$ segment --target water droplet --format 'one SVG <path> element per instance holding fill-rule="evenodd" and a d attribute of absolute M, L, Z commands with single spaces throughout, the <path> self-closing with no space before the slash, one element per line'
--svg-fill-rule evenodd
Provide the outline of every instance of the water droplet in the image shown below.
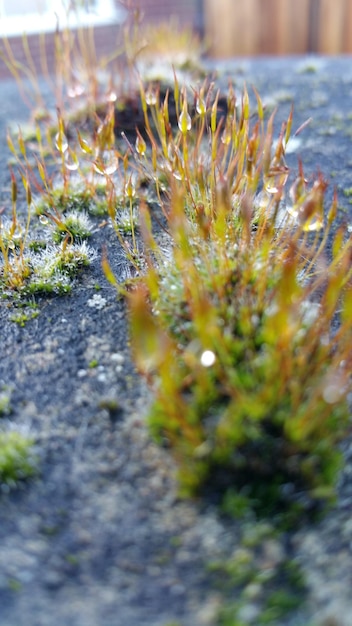
<path fill-rule="evenodd" d="M 115 173 L 118 168 L 118 159 L 119 158 L 115 157 L 110 162 L 106 164 L 105 168 L 105 172 L 107 175 L 111 175 L 114 173 Z"/>
<path fill-rule="evenodd" d="M 281 191 L 284 187 L 287 181 L 288 176 L 288 172 L 287 168 L 276 168 L 278 169 L 273 169 L 269 171 L 268 175 L 264 177 L 264 187 L 266 192 L 270 194 L 276 194 Z"/>
<path fill-rule="evenodd" d="M 94 163 L 94 169 L 96 173 L 103 176 L 105 175 L 105 171 L 104 166 L 101 160 L 99 159 L 97 159 Z"/>
<path fill-rule="evenodd" d="M 43 225 L 47 225 L 49 221 L 47 216 L 45 215 L 40 215 L 39 218 L 39 222 Z"/>
<path fill-rule="evenodd" d="M 67 151 L 68 147 L 68 141 L 66 135 L 63 133 L 57 133 L 55 137 L 55 146 L 60 153 L 63 154 Z"/>
<path fill-rule="evenodd" d="M 287 205 L 286 209 L 290 216 L 291 216 L 296 219 L 298 217 L 299 213 L 299 211 L 297 207 L 295 206 Z"/>
<path fill-rule="evenodd" d="M 67 96 L 70 98 L 75 98 L 80 96 L 84 94 L 85 90 L 84 86 L 79 83 L 78 83 L 71 85 L 67 90 Z"/>
<path fill-rule="evenodd" d="M 309 220 L 305 223 L 303 227 L 303 231 L 308 232 L 315 232 L 319 231 L 323 228 L 324 224 L 323 220 L 319 215 L 312 220 Z"/>
<path fill-rule="evenodd" d="M 118 156 L 114 153 L 107 153 L 97 158 L 94 164 L 94 168 L 97 173 L 103 176 L 110 176 L 116 172 L 118 168 Z"/>
<path fill-rule="evenodd" d="M 112 103 L 116 102 L 117 98 L 117 95 L 115 91 L 111 90 L 106 96 L 106 98 L 107 102 L 111 102 Z"/>
<path fill-rule="evenodd" d="M 196 103 L 196 110 L 199 115 L 204 116 L 206 113 L 206 104 L 203 98 L 198 97 Z"/>
<path fill-rule="evenodd" d="M 229 144 L 231 141 L 231 133 L 229 129 L 227 128 L 226 127 L 222 134 L 221 138 L 221 142 L 225 145 L 229 145 Z"/>
<path fill-rule="evenodd" d="M 210 367 L 215 363 L 216 359 L 215 353 L 210 350 L 205 350 L 202 354 L 200 360 L 202 366 L 206 367 Z"/>
<path fill-rule="evenodd" d="M 190 129 L 191 131 L 192 123 L 191 118 L 187 111 L 188 110 L 183 109 L 179 117 L 178 124 L 178 126 L 180 130 L 183 134 L 186 134 Z"/>
<path fill-rule="evenodd" d="M 300 223 L 302 224 L 303 231 L 308 232 L 315 232 L 319 231 L 323 228 L 324 224 L 323 217 L 320 215 L 315 215 L 305 220 L 304 217 L 304 206 L 302 205 L 301 207 L 297 206 L 288 206 L 287 211 L 289 214 L 291 216 Z"/>
<path fill-rule="evenodd" d="M 151 87 L 149 87 L 146 92 L 145 95 L 145 99 L 148 106 L 155 106 L 157 103 L 157 95 L 155 89 L 154 89 Z"/>
<path fill-rule="evenodd" d="M 137 135 L 135 145 L 137 153 L 141 155 L 143 157 L 146 151 L 146 143 L 143 138 L 139 135 Z"/>
<path fill-rule="evenodd" d="M 130 178 L 125 187 L 125 192 L 128 198 L 131 199 L 135 197 L 135 188 L 132 182 L 131 178 Z"/>
<path fill-rule="evenodd" d="M 12 237 L 13 240 L 17 242 L 21 240 L 22 236 L 22 232 L 21 229 L 17 229 L 14 233 Z"/>
<path fill-rule="evenodd" d="M 79 167 L 79 162 L 77 156 L 73 153 L 67 152 L 65 155 L 65 167 L 70 171 L 76 171 Z"/>

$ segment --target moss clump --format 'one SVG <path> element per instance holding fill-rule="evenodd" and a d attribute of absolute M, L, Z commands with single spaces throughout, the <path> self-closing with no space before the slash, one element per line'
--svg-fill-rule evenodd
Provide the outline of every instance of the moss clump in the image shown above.
<path fill-rule="evenodd" d="M 33 439 L 14 431 L 0 432 L 0 485 L 4 484 L 11 487 L 20 481 L 28 478 L 34 475 L 37 470 L 37 460 L 33 450 Z"/>
<path fill-rule="evenodd" d="M 348 402 L 352 365 L 349 349 L 352 332 L 352 273 L 350 261 L 352 241 L 347 227 L 335 227 L 337 198 L 327 212 L 323 204 L 327 185 L 320 174 L 309 186 L 300 163 L 293 177 L 284 160 L 293 122 L 292 109 L 273 146 L 275 114 L 267 115 L 257 91 L 251 98 L 246 88 L 238 99 L 232 87 L 222 96 L 207 81 L 193 88 L 181 87 L 174 70 L 165 90 L 161 79 L 140 80 L 138 93 L 133 80 L 116 86 L 114 77 L 103 87 L 90 67 L 91 85 L 71 85 L 72 76 L 66 77 L 75 107 L 58 107 L 54 134 L 37 123 L 37 157 L 33 166 L 20 131 L 17 149 L 9 136 L 8 145 L 18 162 L 28 207 L 28 221 L 19 233 L 16 209 L 17 185 L 12 172 L 12 220 L 0 224 L 1 285 L 10 292 L 29 293 L 65 292 L 71 288 L 71 278 L 93 258 L 87 246 L 73 242 L 89 236 L 85 214 L 105 211 L 131 269 L 129 301 L 132 343 L 136 364 L 156 390 L 149 421 L 154 437 L 170 446 L 178 463 L 182 493 L 200 493 L 222 502 L 227 511 L 243 511 L 247 503 L 266 514 L 287 514 L 290 523 L 304 511 L 317 511 L 321 503 L 332 500 L 340 460 L 338 443 L 348 430 Z M 31 180 L 44 199 L 36 204 L 39 221 L 52 224 L 57 245 L 29 253 L 26 245 L 32 205 Z M 138 66 L 147 52 L 135 38 L 125 48 L 129 68 Z M 107 278 L 124 295 L 129 287 L 117 283 L 104 253 L 102 264 Z M 159 42 L 170 49 L 170 29 L 159 30 Z M 123 110 L 131 117 L 133 133 L 129 133 Z M 73 114 L 86 108 L 87 123 Z M 167 252 L 159 231 L 166 230 Z M 189 65 L 189 52 L 179 65 Z M 191 40 L 176 36 L 175 44 Z M 56 189 L 57 168 L 62 181 Z M 158 49 L 153 36 L 150 49 Z M 130 94 L 123 87 L 133 83 Z"/>
<path fill-rule="evenodd" d="M 257 121 L 251 122 L 248 93 L 243 94 L 241 112 L 235 111 L 234 96 L 230 89 L 225 117 L 218 119 L 217 98 L 208 111 L 209 96 L 199 91 L 194 117 L 189 112 L 185 93 L 180 93 L 178 130 L 168 140 L 171 199 L 168 208 L 168 225 L 172 243 L 172 255 L 153 266 L 140 285 L 129 296 L 133 347 L 137 365 L 153 384 L 157 394 L 148 419 L 157 441 L 167 442 L 177 459 L 182 494 L 200 493 L 221 503 L 234 489 L 252 507 L 266 515 L 277 515 L 284 524 L 294 523 L 306 512 L 315 512 L 334 498 L 334 488 L 341 459 L 336 445 L 347 432 L 349 420 L 347 397 L 352 365 L 348 349 L 352 332 L 352 274 L 349 261 L 351 239 L 344 225 L 328 237 L 338 209 L 336 197 L 328 213 L 323 212 L 326 183 L 320 175 L 308 188 L 301 165 L 290 190 L 290 202 L 283 204 L 289 172 L 284 159 L 292 122 L 292 113 L 283 127 L 275 151 L 272 147 L 273 117 L 265 125 L 262 104 L 257 94 Z M 165 145 L 165 105 L 156 105 L 161 147 Z M 208 124 L 211 158 L 207 159 L 202 139 Z M 146 242 L 157 251 L 151 230 L 144 228 Z"/>
<path fill-rule="evenodd" d="M 12 410 L 11 405 L 11 392 L 5 387 L 1 388 L 0 386 L 0 417 L 2 417 L 6 416 L 10 414 Z"/>

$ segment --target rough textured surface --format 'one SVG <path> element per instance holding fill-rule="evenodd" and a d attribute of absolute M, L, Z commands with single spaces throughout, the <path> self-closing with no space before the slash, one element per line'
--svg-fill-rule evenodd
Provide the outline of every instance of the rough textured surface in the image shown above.
<path fill-rule="evenodd" d="M 207 565 L 237 552 L 244 522 L 224 519 L 210 506 L 178 500 L 173 464 L 166 451 L 158 448 L 149 438 L 144 421 L 150 394 L 134 371 L 129 352 L 125 307 L 105 280 L 98 261 L 80 277 L 71 296 L 39 300 L 40 315 L 22 328 L 10 321 L 11 311 L 8 301 L 0 300 L 0 382 L 12 388 L 10 422 L 34 435 L 40 460 L 40 476 L 16 491 L 0 493 L 0 626 L 163 626 L 174 623 L 184 626 L 215 626 L 221 594 Z M 350 146 L 352 133 L 352 67 L 349 60 L 310 59 L 233 61 L 219 70 L 219 81 L 225 86 L 231 77 L 238 94 L 244 81 L 257 87 L 268 108 L 279 106 L 278 120 L 287 116 L 292 99 L 295 103 L 294 129 L 312 115 L 312 122 L 292 145 L 296 151 L 287 158 L 295 171 L 299 154 L 308 174 L 321 170 L 333 185 L 337 183 L 343 219 L 349 219 L 349 198 L 342 192 L 352 186 Z M 308 583 L 307 603 L 301 609 L 278 623 L 293 626 L 322 625 L 349 626 L 352 622 L 352 526 L 350 516 L 352 501 L 352 441 L 344 442 L 346 463 L 339 482 L 339 497 L 335 508 L 318 525 L 306 526 L 277 539 L 266 539 L 256 548 L 255 559 L 258 569 L 269 569 L 286 557 L 295 558 L 301 565 Z M 4 146 L 7 123 L 25 121 L 27 115 L 12 82 L 1 83 L 0 138 Z M 91 244 L 99 250 L 105 242 L 115 272 L 123 271 L 122 255 L 111 229 L 96 230 Z M 252 587 L 241 615 L 244 624 L 258 624 L 256 589 Z M 6 151 L 1 151 L 2 167 L 0 174 L 0 202 L 8 207 L 10 199 Z M 119 402 L 117 410 L 106 409 L 111 399 Z"/>

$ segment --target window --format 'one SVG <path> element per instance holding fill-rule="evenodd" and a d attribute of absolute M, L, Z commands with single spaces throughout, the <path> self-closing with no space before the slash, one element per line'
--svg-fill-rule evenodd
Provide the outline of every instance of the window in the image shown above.
<path fill-rule="evenodd" d="M 31 34 L 42 32 L 51 32 L 55 30 L 58 22 L 63 26 L 68 25 L 73 28 L 78 26 L 101 25 L 121 22 L 124 18 L 124 11 L 115 6 L 114 0 L 0 0 L 0 34 L 8 36 L 15 35 L 20 35 L 24 33 Z"/>

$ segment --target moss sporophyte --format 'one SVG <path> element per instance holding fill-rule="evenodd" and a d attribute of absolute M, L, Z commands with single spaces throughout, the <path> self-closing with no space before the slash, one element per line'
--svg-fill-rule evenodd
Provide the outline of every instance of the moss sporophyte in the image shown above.
<path fill-rule="evenodd" d="M 86 244 L 86 237 L 94 241 L 94 228 L 113 227 L 130 270 L 128 285 L 119 282 L 109 264 L 109 248 L 101 258 L 106 277 L 128 301 L 133 355 L 138 368 L 154 389 L 155 399 L 148 418 L 151 431 L 160 443 L 167 441 L 179 467 L 181 493 L 205 493 L 226 501 L 228 512 L 234 491 L 258 510 L 269 512 L 289 511 L 291 516 L 320 508 L 320 503 L 332 500 L 341 458 L 337 446 L 348 430 L 351 363 L 350 344 L 352 331 L 351 238 L 346 227 L 337 225 L 337 195 L 327 211 L 323 205 L 327 183 L 320 174 L 308 185 L 301 162 L 293 175 L 284 160 L 293 122 L 292 109 L 277 136 L 274 115 L 267 116 L 258 92 L 236 94 L 232 86 L 221 94 L 195 63 L 174 67 L 166 80 L 143 75 L 149 57 L 132 28 L 121 53 L 129 71 L 127 95 L 125 74 L 98 70 L 81 36 L 77 44 L 70 32 L 57 33 L 57 112 L 33 115 L 34 126 L 30 145 L 19 130 L 16 140 L 9 132 L 8 143 L 17 172 L 10 171 L 12 198 L 0 222 L 1 288 L 8 297 L 51 292 L 67 293 L 77 272 L 94 260 L 98 252 Z M 32 98 L 8 49 L 8 62 L 25 97 Z M 80 57 L 87 72 L 72 76 L 70 59 Z M 18 178 L 25 196 L 25 211 L 18 211 Z M 43 100 L 34 74 L 38 102 L 43 112 Z"/>

